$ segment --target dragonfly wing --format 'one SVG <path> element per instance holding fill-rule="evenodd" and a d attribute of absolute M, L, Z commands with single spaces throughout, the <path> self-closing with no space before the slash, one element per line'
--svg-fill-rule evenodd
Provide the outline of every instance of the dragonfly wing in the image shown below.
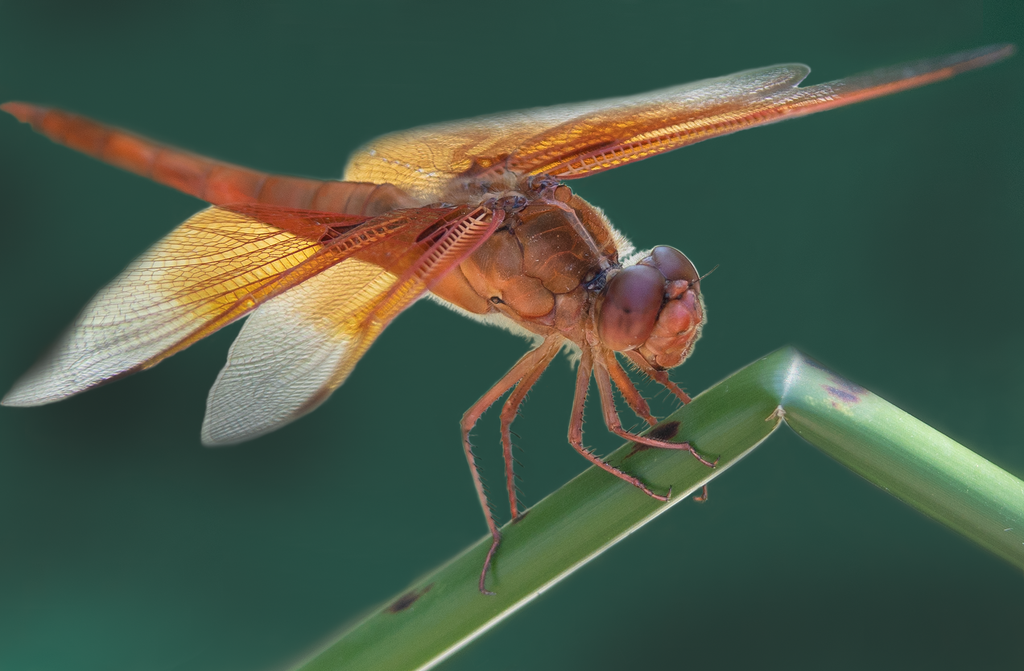
<path fill-rule="evenodd" d="M 2 401 L 4 405 L 31 406 L 53 402 L 140 370 L 146 369 L 253 310 L 260 304 L 353 255 L 366 253 L 398 235 L 405 245 L 456 209 L 428 208 L 392 212 L 373 219 L 249 204 L 232 210 L 212 207 L 197 213 L 146 252 L 90 301 L 49 355 L 15 384 Z"/>
<path fill-rule="evenodd" d="M 383 328 L 361 323 L 360 317 L 395 284 L 396 276 L 374 265 L 350 258 L 261 306 L 247 320 L 228 354 L 228 360 L 210 392 L 202 433 L 203 443 L 209 445 L 233 444 L 262 435 L 313 410 L 343 383 L 357 362 Z"/>
<path fill-rule="evenodd" d="M 210 392 L 202 433 L 203 443 L 212 446 L 237 443 L 263 435 L 314 410 L 343 382 L 376 338 L 394 318 L 422 296 L 449 270 L 471 254 L 501 223 L 501 217 L 479 208 L 450 226 L 401 273 L 395 268 L 388 270 L 357 257 L 338 264 L 264 304 L 249 317 L 229 353 L 228 360 Z"/>
<path fill-rule="evenodd" d="M 844 79 L 804 88 L 798 86 L 811 70 L 803 64 L 776 65 L 632 96 L 574 104 L 524 110 L 417 128 L 381 136 L 352 155 L 345 174 L 347 180 L 394 184 L 427 201 L 439 199 L 452 179 L 489 170 L 510 170 L 519 174 L 548 174 L 564 179 L 580 178 L 710 138 L 883 95 L 936 81 L 1007 58 L 1015 49 L 1010 45 L 998 45 L 876 70 Z"/>

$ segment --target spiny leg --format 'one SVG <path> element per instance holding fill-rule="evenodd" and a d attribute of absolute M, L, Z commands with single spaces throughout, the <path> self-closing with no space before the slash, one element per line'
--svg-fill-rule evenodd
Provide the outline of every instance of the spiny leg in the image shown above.
<path fill-rule="evenodd" d="M 652 426 L 657 425 L 657 418 L 651 414 L 649 406 L 646 401 L 629 378 L 628 375 L 619 363 L 614 354 L 604 358 L 604 362 L 615 386 L 620 392 L 624 400 L 634 413 Z"/>
<path fill-rule="evenodd" d="M 637 365 L 639 369 L 678 397 L 684 404 L 688 404 L 692 400 L 689 396 L 669 379 L 667 371 L 656 369 L 638 352 L 634 350 L 626 353 L 633 362 Z M 704 485 L 702 489 L 702 494 L 694 496 L 693 500 L 702 503 L 708 501 L 708 486 Z M 613 380 L 618 384 L 613 376 Z"/>
<path fill-rule="evenodd" d="M 709 467 L 714 467 L 716 463 L 709 462 L 688 443 L 675 443 L 629 432 L 623 429 L 616 409 L 608 370 L 609 360 L 617 366 L 613 352 L 605 351 L 600 354 L 601 358 L 594 372 L 597 384 L 605 422 L 610 431 L 621 438 L 641 444 L 664 449 L 687 450 L 702 463 Z M 640 395 L 630 381 L 629 385 L 635 394 Z"/>
<path fill-rule="evenodd" d="M 629 401 L 631 395 L 639 396 L 641 401 L 644 401 L 636 388 L 618 363 L 613 352 L 603 359 L 608 366 L 612 382 L 620 391 L 635 413 L 639 414 L 636 409 Z M 702 503 L 708 501 L 708 487 L 704 484 L 701 495 L 694 495 L 693 500 Z M 688 443 L 683 443 L 674 449 L 686 448 L 703 463 L 708 464 L 692 448 Z M 619 420 L 615 411 L 613 397 L 609 390 L 607 397 L 616 421 Z M 685 398 L 684 403 L 689 401 L 689 397 L 677 387 L 669 382 L 678 394 Z M 611 425 L 608 421 L 607 411 L 605 415 L 606 422 L 611 430 Z M 601 393 L 600 378 L 598 378 L 599 393 Z M 602 393 L 602 403 L 604 407 L 605 395 Z M 652 369 L 653 373 L 657 371 Z"/>
<path fill-rule="evenodd" d="M 673 382 L 669 378 L 667 371 L 658 369 L 653 366 L 636 350 L 631 350 L 624 353 L 642 372 L 659 383 L 680 399 L 683 404 L 687 404 L 692 400 L 686 393 Z"/>
<path fill-rule="evenodd" d="M 520 380 L 505 402 L 500 415 L 501 436 L 505 465 L 506 484 L 509 500 L 512 520 L 519 518 L 518 502 L 516 490 L 514 468 L 514 458 L 512 453 L 511 426 L 526 395 L 558 353 L 561 344 L 555 338 L 551 338 L 523 358 L 533 357 L 533 366 Z"/>
<path fill-rule="evenodd" d="M 613 466 L 583 446 L 582 439 L 584 434 L 582 430 L 586 399 L 590 379 L 593 369 L 593 355 L 590 347 L 584 347 L 577 376 L 573 407 L 570 423 L 568 439 L 573 448 L 589 461 L 609 473 L 631 484 L 656 500 L 669 501 L 671 494 L 671 490 L 664 496 L 656 494 L 637 478 L 628 474 Z"/>
<path fill-rule="evenodd" d="M 485 579 L 487 571 L 500 542 L 501 536 L 476 463 L 469 437 L 470 432 L 485 411 L 499 398 L 531 371 L 536 364 L 536 359 L 545 357 L 547 348 L 554 346 L 556 353 L 558 348 L 549 341 L 545 341 L 542 345 L 526 354 L 487 392 L 472 406 L 468 409 L 461 420 L 462 440 L 464 450 L 470 469 L 477 495 L 493 540 L 485 560 L 479 579 L 479 590 L 485 594 L 494 595 L 485 588 Z"/>

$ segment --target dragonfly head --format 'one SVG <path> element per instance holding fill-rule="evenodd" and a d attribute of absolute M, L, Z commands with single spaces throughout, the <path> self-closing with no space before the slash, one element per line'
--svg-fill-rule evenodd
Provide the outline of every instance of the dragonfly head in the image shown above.
<path fill-rule="evenodd" d="M 700 277 L 696 269 L 686 256 L 672 247 L 658 246 L 647 253 L 635 264 L 622 269 L 610 276 L 597 308 L 596 319 L 598 335 L 603 344 L 614 351 L 636 350 L 656 369 L 666 369 L 678 366 L 689 354 L 700 335 L 705 319 L 705 310 L 699 287 Z"/>

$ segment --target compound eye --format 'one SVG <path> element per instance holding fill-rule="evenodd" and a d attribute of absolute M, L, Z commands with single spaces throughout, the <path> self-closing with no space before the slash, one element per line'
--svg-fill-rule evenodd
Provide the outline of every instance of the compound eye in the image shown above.
<path fill-rule="evenodd" d="M 650 253 L 652 264 L 670 281 L 685 280 L 691 285 L 699 279 L 699 275 L 695 267 L 685 255 L 677 249 L 667 246 L 657 246 Z"/>
<path fill-rule="evenodd" d="M 606 288 L 606 295 L 598 317 L 598 335 L 606 346 L 615 351 L 623 351 L 642 345 L 651 334 L 662 306 L 665 289 L 665 279 L 660 271 L 646 265 L 636 265 L 624 269 L 610 279 Z"/>

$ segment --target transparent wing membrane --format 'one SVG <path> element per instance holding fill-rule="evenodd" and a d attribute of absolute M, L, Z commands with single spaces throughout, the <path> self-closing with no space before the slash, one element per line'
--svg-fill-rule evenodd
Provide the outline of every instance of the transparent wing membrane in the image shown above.
<path fill-rule="evenodd" d="M 993 46 L 876 70 L 848 78 L 804 88 L 798 86 L 811 70 L 800 64 L 771 66 L 627 97 L 517 111 L 428 126 L 385 135 L 367 144 L 352 156 L 344 176 L 348 180 L 394 184 L 416 196 L 429 200 L 439 198 L 453 179 L 490 170 L 508 170 L 521 174 L 546 173 L 565 180 L 583 177 L 708 139 L 748 128 L 829 109 L 933 82 L 1001 60 L 1014 52 L 1011 44 Z"/>
<path fill-rule="evenodd" d="M 196 214 L 132 263 L 123 273 L 91 300 L 49 355 L 15 384 L 2 401 L 7 405 L 30 406 L 53 402 L 153 365 L 255 309 L 259 305 L 354 255 L 369 254 L 385 267 L 389 264 L 404 272 L 423 252 L 411 244 L 419 233 L 450 215 L 457 217 L 467 209 L 425 208 L 392 212 L 372 220 L 259 205 L 238 207 L 237 211 L 214 207 Z M 402 254 L 373 253 L 386 241 L 401 235 Z"/>
<path fill-rule="evenodd" d="M 502 216 L 480 208 L 463 215 L 437 234 L 437 240 L 408 263 L 396 263 L 388 270 L 353 256 L 263 305 L 249 318 L 228 354 L 228 361 L 211 390 L 202 435 L 205 445 L 233 444 L 265 434 L 315 409 L 346 379 L 367 349 L 392 320 L 427 292 L 434 282 L 460 263 L 501 224 Z M 402 234 L 408 235 L 420 232 L 414 228 Z"/>

